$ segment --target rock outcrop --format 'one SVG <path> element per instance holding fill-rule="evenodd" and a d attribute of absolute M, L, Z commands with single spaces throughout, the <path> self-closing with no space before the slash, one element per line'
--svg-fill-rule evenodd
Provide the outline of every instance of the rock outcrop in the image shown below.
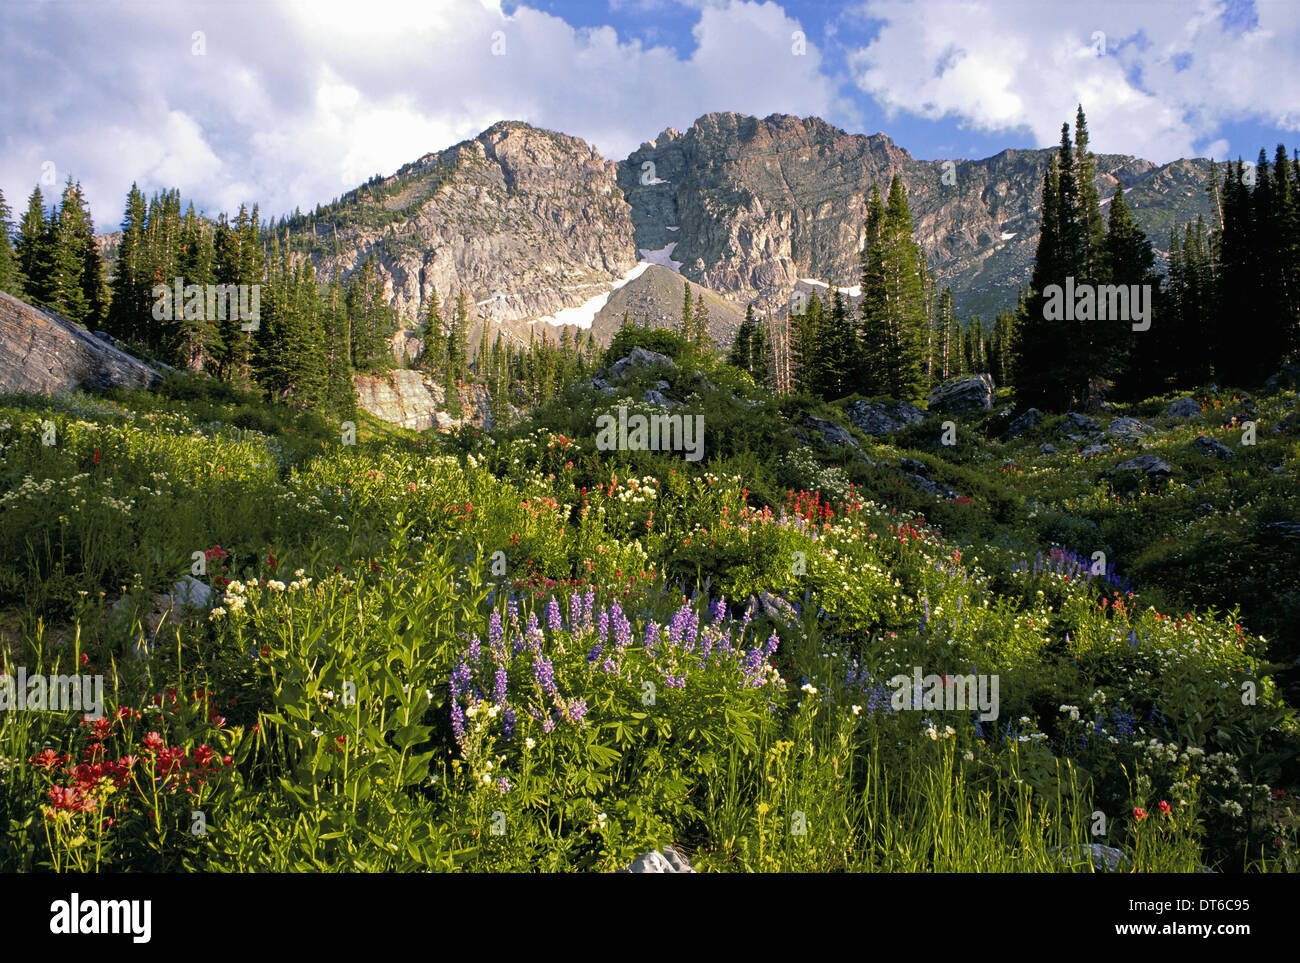
<path fill-rule="evenodd" d="M 458 419 L 446 411 L 444 386 L 423 372 L 405 369 L 396 369 L 381 375 L 356 374 L 353 379 L 358 398 L 358 407 L 382 420 L 400 427 L 421 431 L 430 429 L 449 430 L 466 423 L 485 430 L 493 428 L 493 418 L 486 388 L 478 384 L 465 385 L 460 392 L 462 416 Z"/>
<path fill-rule="evenodd" d="M 901 402 L 890 405 L 858 401 L 849 405 L 846 410 L 850 422 L 866 434 L 879 437 L 901 430 L 924 420 L 925 413 L 906 402 Z"/>
<path fill-rule="evenodd" d="M 27 392 L 45 394 L 79 390 L 102 391 L 113 387 L 140 388 L 151 387 L 163 378 L 158 371 L 124 352 L 105 339 L 97 337 L 83 327 L 51 311 L 31 305 L 0 291 L 0 393 Z"/>
<path fill-rule="evenodd" d="M 970 377 L 953 379 L 936 386 L 930 393 L 928 403 L 929 411 L 950 414 L 961 414 L 976 411 L 991 410 L 995 395 L 995 386 L 990 374 L 978 374 Z"/>

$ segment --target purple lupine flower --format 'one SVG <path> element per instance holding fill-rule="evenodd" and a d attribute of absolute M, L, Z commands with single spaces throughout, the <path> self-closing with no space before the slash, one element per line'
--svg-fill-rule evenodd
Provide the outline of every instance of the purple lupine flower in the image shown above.
<path fill-rule="evenodd" d="M 675 649 L 681 646 L 684 633 L 687 627 L 690 611 L 688 606 L 684 605 L 673 615 L 668 627 L 668 641 L 671 648 Z"/>
<path fill-rule="evenodd" d="M 529 615 L 526 632 L 526 643 L 529 648 L 536 652 L 540 652 L 544 636 L 535 612 L 531 612 Z"/>
<path fill-rule="evenodd" d="M 700 624 L 700 618 L 698 612 L 692 609 L 685 632 L 685 646 L 688 651 L 693 649 L 699 634 Z"/>
<path fill-rule="evenodd" d="M 481 661 L 481 641 L 476 633 L 471 638 L 466 654 L 467 660 L 471 665 L 475 665 Z"/>
<path fill-rule="evenodd" d="M 661 632 L 661 628 L 655 621 L 649 621 L 646 626 L 643 642 L 643 647 L 647 653 L 653 654 Z"/>
<path fill-rule="evenodd" d="M 618 666 L 612 658 L 606 658 L 601 667 L 604 672 L 611 674 L 616 674 L 618 671 Z"/>
<path fill-rule="evenodd" d="M 715 602 L 711 602 L 709 608 L 712 622 L 717 622 L 721 620 L 726 612 L 726 604 L 725 597 L 721 597 Z"/>
<path fill-rule="evenodd" d="M 756 644 L 751 648 L 747 654 L 743 664 L 743 670 L 748 681 L 752 684 L 759 676 L 763 656 L 761 647 Z"/>
<path fill-rule="evenodd" d="M 493 611 L 489 626 L 489 647 L 495 660 L 499 663 L 504 663 L 506 659 L 504 640 L 505 634 L 499 611 Z"/>
<path fill-rule="evenodd" d="M 555 719 L 552 716 L 548 715 L 542 720 L 542 728 L 545 733 L 550 733 L 555 729 L 556 723 Z"/>
<path fill-rule="evenodd" d="M 567 706 L 569 718 L 575 723 L 582 723 L 588 711 L 588 705 L 584 699 L 575 699 Z"/>
<path fill-rule="evenodd" d="M 780 642 L 779 636 L 773 631 L 763 649 L 763 659 L 769 659 L 774 654 Z"/>
<path fill-rule="evenodd" d="M 602 609 L 599 616 L 598 623 L 598 640 L 602 645 L 608 642 L 610 627 L 610 617 L 607 609 Z"/>
<path fill-rule="evenodd" d="M 508 675 L 505 667 L 501 666 L 496 669 L 494 679 L 493 701 L 498 706 L 504 708 L 506 704 L 508 680 Z"/>
<path fill-rule="evenodd" d="M 619 604 L 616 602 L 611 605 L 611 618 L 613 622 L 615 637 L 615 644 L 617 651 L 621 653 L 631 641 L 631 623 L 625 616 Z"/>
<path fill-rule="evenodd" d="M 496 787 L 499 792 L 504 795 L 510 791 L 512 787 L 509 779 L 505 777 L 501 777 L 496 782 Z"/>
<path fill-rule="evenodd" d="M 568 610 L 568 625 L 571 631 L 577 631 L 580 624 L 581 616 L 581 597 L 577 592 L 569 594 L 567 602 Z"/>
<path fill-rule="evenodd" d="M 589 587 L 583 598 L 583 607 L 582 623 L 584 632 L 590 632 L 592 628 L 592 621 L 595 599 L 595 591 L 594 587 Z"/>
<path fill-rule="evenodd" d="M 504 733 L 507 741 L 511 741 L 516 723 L 516 713 L 512 706 L 506 705 L 503 709 L 502 713 L 504 725 Z"/>
<path fill-rule="evenodd" d="M 546 610 L 548 625 L 552 633 L 559 632 L 562 628 L 562 620 L 560 607 L 556 598 L 552 597 L 548 602 Z M 530 619 L 530 629 L 531 629 L 534 619 Z"/>
<path fill-rule="evenodd" d="M 591 649 L 587 657 L 587 661 L 589 665 L 595 664 L 600 658 L 603 653 L 604 644 L 597 642 Z"/>

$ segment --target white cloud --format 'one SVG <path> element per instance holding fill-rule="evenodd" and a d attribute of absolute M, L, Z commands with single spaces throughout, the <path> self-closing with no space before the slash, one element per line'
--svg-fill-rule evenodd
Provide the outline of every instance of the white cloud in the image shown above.
<path fill-rule="evenodd" d="M 327 201 L 368 178 L 475 135 L 500 119 L 521 120 L 585 138 L 610 159 L 619 159 L 667 126 L 687 127 L 698 115 L 715 110 L 831 115 L 837 108 L 833 82 L 822 75 L 819 51 L 810 43 L 804 56 L 791 55 L 791 35 L 800 26 L 776 4 L 733 1 L 703 4 L 694 34 L 698 49 L 684 62 L 671 49 L 620 39 L 612 28 L 576 29 L 558 17 L 522 6 L 506 17 L 497 2 L 368 0 L 361 11 L 353 0 L 285 0 L 254 4 L 205 2 L 179 4 L 108 4 L 79 7 L 72 18 L 62 4 L 6 4 L 0 14 L 0 123 L 5 149 L 0 154 L 0 183 L 16 208 L 39 177 L 40 163 L 48 158 L 83 182 L 100 230 L 113 229 L 129 184 L 137 179 L 146 192 L 174 186 L 212 213 L 257 200 L 265 217 Z M 205 33 L 206 55 L 190 53 L 196 29 Z"/>
<path fill-rule="evenodd" d="M 1227 148 L 1221 137 L 1210 143 L 1224 123 L 1249 119 L 1289 130 L 1300 129 L 1300 83 L 1294 69 L 1295 52 L 1300 48 L 1300 6 L 1288 3 L 1256 3 L 1257 25 L 1246 27 L 1225 25 L 1221 0 L 1192 0 L 1169 8 L 1133 3 L 1065 4 L 952 0 L 922 5 L 896 0 L 868 0 L 855 11 L 862 17 L 883 23 L 873 41 L 851 52 L 849 62 L 856 83 L 893 117 L 906 112 L 929 120 L 952 119 L 987 133 L 1028 127 L 1041 147 L 1057 143 L 1061 121 L 1072 120 L 1076 103 L 1084 103 L 1095 150 L 1131 153 L 1161 162 Z M 1103 33 L 1100 57 L 1095 33 Z"/>

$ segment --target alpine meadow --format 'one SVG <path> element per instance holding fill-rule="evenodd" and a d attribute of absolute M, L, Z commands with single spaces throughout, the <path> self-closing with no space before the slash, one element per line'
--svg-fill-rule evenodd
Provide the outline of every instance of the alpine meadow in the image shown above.
<path fill-rule="evenodd" d="M 11 3 L 0 15 L 3 152 L 0 167 L 0 872 L 57 884 L 36 928 L 149 942 L 200 904 L 158 883 L 111 929 L 113 884 L 147 874 L 607 873 L 1178 874 L 1231 898 L 1249 877 L 1300 870 L 1300 122 L 1295 111 L 1300 6 L 1263 0 L 1078 5 L 995 0 L 620 2 L 148 3 Z M 1142 901 L 1193 895 L 1164 876 L 1093 912 L 1096 926 L 1159 920 Z M 1042 913 L 1076 898 L 1031 883 L 1028 906 Z"/>

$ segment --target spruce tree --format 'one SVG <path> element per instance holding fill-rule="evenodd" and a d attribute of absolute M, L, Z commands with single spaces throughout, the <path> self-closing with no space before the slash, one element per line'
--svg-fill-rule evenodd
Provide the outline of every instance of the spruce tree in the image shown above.
<path fill-rule="evenodd" d="M 12 240 L 14 227 L 10 219 L 12 212 L 5 200 L 3 192 L 0 192 L 0 290 L 20 298 L 24 297 L 24 280 Z"/>
<path fill-rule="evenodd" d="M 19 224 L 16 246 L 19 268 L 25 280 L 25 291 L 28 299 L 36 305 L 49 306 L 51 299 L 51 278 L 54 270 L 53 259 L 54 235 L 44 209 L 44 200 L 39 187 L 34 188 L 28 200 L 28 206 Z"/>

